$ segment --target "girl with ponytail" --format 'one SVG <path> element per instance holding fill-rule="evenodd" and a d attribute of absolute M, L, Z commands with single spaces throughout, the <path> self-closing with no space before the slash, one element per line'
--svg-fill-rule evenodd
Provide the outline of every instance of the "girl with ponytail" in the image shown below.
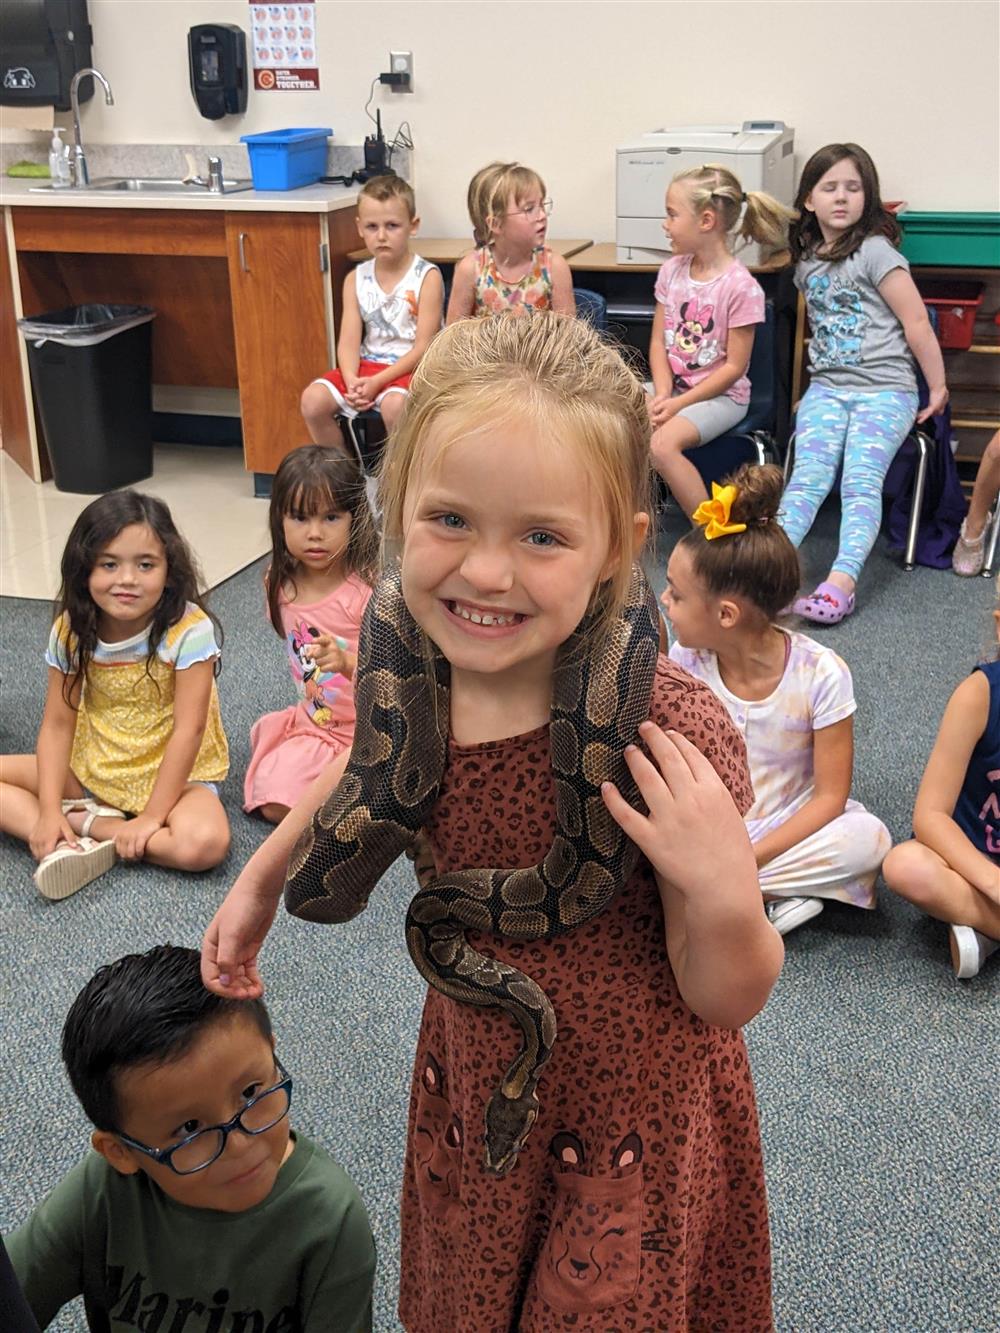
<path fill-rule="evenodd" d="M 652 463 L 687 516 L 708 496 L 697 468 L 684 456 L 686 451 L 728 432 L 746 416 L 751 390 L 747 374 L 756 326 L 765 320 L 765 299 L 760 285 L 731 251 L 732 236 L 759 243 L 767 254 L 786 249 L 788 223 L 794 215 L 770 195 L 754 191 L 745 194 L 738 179 L 724 166 L 710 164 L 677 173 L 667 190 L 664 230 L 671 242 L 672 255 L 660 269 L 655 286 L 656 306 L 649 355 L 654 391 L 649 403 Z"/>
<path fill-rule="evenodd" d="M 674 548 L 668 566 L 664 604 L 674 634 L 670 656 L 692 675 L 708 684 L 724 703 L 746 742 L 755 796 L 746 821 L 755 852 L 761 887 L 772 923 L 783 935 L 821 912 L 825 898 L 869 909 L 875 906 L 875 878 L 892 841 L 883 823 L 850 798 L 853 762 L 853 717 L 856 707 L 850 670 L 836 653 L 800 632 L 786 630 L 774 622 L 798 591 L 800 572 L 797 552 L 776 520 L 783 480 L 779 468 L 744 466 L 694 512 L 696 525 Z"/>

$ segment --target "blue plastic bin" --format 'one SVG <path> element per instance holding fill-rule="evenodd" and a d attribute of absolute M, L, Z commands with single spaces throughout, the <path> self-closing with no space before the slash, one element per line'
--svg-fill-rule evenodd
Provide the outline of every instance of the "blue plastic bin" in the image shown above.
<path fill-rule="evenodd" d="M 286 191 L 313 184 L 326 173 L 327 139 L 334 133 L 330 127 L 320 128 L 294 128 L 241 136 L 241 141 L 247 144 L 254 187 L 258 190 Z"/>

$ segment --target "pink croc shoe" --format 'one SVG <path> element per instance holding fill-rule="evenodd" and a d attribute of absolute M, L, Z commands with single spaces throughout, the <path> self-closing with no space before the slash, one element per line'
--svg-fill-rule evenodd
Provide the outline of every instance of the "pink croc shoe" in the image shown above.
<path fill-rule="evenodd" d="M 992 514 L 988 514 L 980 535 L 976 538 L 967 538 L 967 519 L 963 521 L 953 553 L 952 566 L 955 573 L 964 577 L 976 576 L 982 571 L 985 561 L 986 540 L 992 519 Z"/>
<path fill-rule="evenodd" d="M 831 625 L 839 623 L 853 612 L 855 605 L 855 595 L 846 593 L 831 582 L 821 582 L 810 596 L 797 599 L 792 606 L 793 613 L 811 622 Z"/>

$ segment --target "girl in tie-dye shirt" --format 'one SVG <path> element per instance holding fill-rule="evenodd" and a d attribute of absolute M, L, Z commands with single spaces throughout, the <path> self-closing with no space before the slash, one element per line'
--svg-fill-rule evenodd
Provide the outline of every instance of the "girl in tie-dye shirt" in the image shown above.
<path fill-rule="evenodd" d="M 669 655 L 690 674 L 708 684 L 725 705 L 745 740 L 756 798 L 745 819 L 757 859 L 760 883 L 771 921 L 782 935 L 820 913 L 827 898 L 864 908 L 875 907 L 875 879 L 892 840 L 883 823 L 850 797 L 853 761 L 853 715 L 856 708 L 850 671 L 839 655 L 805 635 L 781 628 L 773 622 L 799 589 L 798 555 L 775 519 L 783 484 L 779 468 L 745 466 L 694 513 L 697 526 L 682 538 L 670 557 L 664 601 L 675 639 Z"/>

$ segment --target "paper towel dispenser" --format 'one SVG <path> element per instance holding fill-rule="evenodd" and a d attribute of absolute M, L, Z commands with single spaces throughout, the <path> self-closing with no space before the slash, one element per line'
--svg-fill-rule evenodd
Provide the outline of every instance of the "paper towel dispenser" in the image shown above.
<path fill-rule="evenodd" d="M 70 110 L 69 88 L 74 73 L 91 64 L 92 31 L 88 21 L 86 0 L 0 0 L 0 105 L 50 106 L 59 111 Z M 80 82 L 79 102 L 87 101 L 93 94 L 93 80 L 88 77 Z"/>

